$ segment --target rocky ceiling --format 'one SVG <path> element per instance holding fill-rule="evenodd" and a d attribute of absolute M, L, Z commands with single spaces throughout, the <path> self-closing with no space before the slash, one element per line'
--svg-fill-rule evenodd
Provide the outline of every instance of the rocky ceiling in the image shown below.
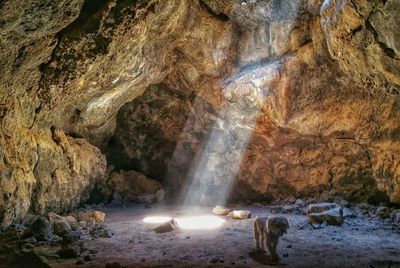
<path fill-rule="evenodd" d="M 380 1 L 370 0 L 300 0 L 296 1 L 254 0 L 0 0 L 0 222 L 3 227 L 29 212 L 40 213 L 48 211 L 63 212 L 87 200 L 94 186 L 104 184 L 111 169 L 137 170 L 161 182 L 174 195 L 183 190 L 194 164 L 200 162 L 203 179 L 197 184 L 207 184 L 206 201 L 226 187 L 226 178 L 234 178 L 235 183 L 229 196 L 231 200 L 270 201 L 307 195 L 321 200 L 338 196 L 357 201 L 400 203 L 400 39 L 396 28 L 400 23 L 400 3 L 395 0 Z"/>

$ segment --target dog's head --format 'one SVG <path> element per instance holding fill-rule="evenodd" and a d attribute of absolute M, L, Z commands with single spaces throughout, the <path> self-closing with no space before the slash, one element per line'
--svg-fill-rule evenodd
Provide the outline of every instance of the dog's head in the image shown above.
<path fill-rule="evenodd" d="M 286 233 L 287 233 L 287 229 L 289 228 L 289 224 L 286 218 L 282 217 L 272 217 L 268 219 L 268 221 L 267 226 L 268 230 L 275 234 L 279 236 L 281 236 Z"/>

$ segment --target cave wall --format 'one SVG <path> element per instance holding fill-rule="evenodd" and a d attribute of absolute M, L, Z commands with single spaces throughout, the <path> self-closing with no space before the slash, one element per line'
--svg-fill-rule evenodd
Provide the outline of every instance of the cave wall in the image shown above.
<path fill-rule="evenodd" d="M 334 0 L 284 1 L 189 0 L 163 1 L 155 0 L 139 1 L 127 0 L 91 1 L 5 0 L 0 2 L 0 121 L 0 220 L 3 227 L 29 212 L 41 213 L 51 210 L 58 212 L 69 209 L 84 201 L 95 183 L 106 180 L 105 153 L 110 162 L 120 163 L 122 169 L 135 169 L 163 182 L 174 192 L 184 189 L 194 164 L 204 155 L 211 161 L 202 164 L 207 179 L 203 181 L 215 191 L 224 186 L 224 178 L 235 176 L 236 182 L 231 197 L 241 200 L 250 198 L 268 200 L 304 195 L 326 197 L 338 195 L 376 202 L 387 199 L 394 203 L 400 203 L 399 110 L 399 41 L 396 32 L 399 4 L 395 0 L 381 1 Z M 210 135 L 215 135 L 216 146 L 206 147 Z M 234 159 L 236 166 L 223 165 Z M 242 140 L 249 136 L 248 144 L 244 147 Z"/>

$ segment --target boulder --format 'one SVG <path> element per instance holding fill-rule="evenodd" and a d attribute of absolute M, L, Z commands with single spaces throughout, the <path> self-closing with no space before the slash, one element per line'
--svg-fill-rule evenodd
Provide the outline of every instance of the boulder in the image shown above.
<path fill-rule="evenodd" d="M 325 203 L 310 204 L 307 210 L 307 214 L 315 213 L 319 213 L 333 209 L 337 207 L 338 205 L 335 203 L 331 203 L 323 202 Z"/>
<path fill-rule="evenodd" d="M 319 224 L 326 223 L 329 225 L 342 225 L 343 221 L 343 208 L 339 206 L 336 207 L 322 212 L 317 212 L 308 214 L 308 223 L 311 224 L 315 224 L 315 223 Z"/>
<path fill-rule="evenodd" d="M 225 216 L 229 214 L 230 210 L 230 209 L 224 207 L 218 206 L 217 206 L 212 209 L 212 213 L 216 215 L 220 215 Z"/>
<path fill-rule="evenodd" d="M 30 226 L 31 231 L 34 237 L 39 241 L 51 241 L 53 238 L 53 234 L 50 223 L 47 219 L 41 216 L 39 216 L 33 222 Z"/>
<path fill-rule="evenodd" d="M 251 218 L 251 212 L 247 210 L 234 210 L 233 213 L 233 218 L 236 219 L 246 219 Z"/>
<path fill-rule="evenodd" d="M 53 232 L 58 235 L 63 236 L 67 233 L 72 231 L 72 229 L 68 222 L 66 220 L 62 219 L 57 219 L 53 221 Z"/>
<path fill-rule="evenodd" d="M 89 211 L 87 212 L 81 212 L 78 216 L 79 221 L 82 222 L 89 222 L 102 223 L 104 222 L 106 214 L 104 212 L 98 211 Z"/>

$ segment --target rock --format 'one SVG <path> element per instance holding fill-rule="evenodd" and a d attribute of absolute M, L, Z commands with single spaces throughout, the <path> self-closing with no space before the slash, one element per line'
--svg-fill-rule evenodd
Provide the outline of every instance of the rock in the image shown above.
<path fill-rule="evenodd" d="M 302 214 L 303 212 L 303 210 L 301 206 L 296 204 L 292 204 L 294 205 L 285 205 L 281 208 L 281 212 L 285 214 Z"/>
<path fill-rule="evenodd" d="M 251 212 L 247 210 L 234 210 L 233 213 L 233 218 L 236 219 L 246 219 L 251 218 Z"/>
<path fill-rule="evenodd" d="M 81 233 L 78 231 L 73 231 L 65 234 L 62 239 L 62 243 L 63 245 L 67 245 L 75 242 L 81 239 Z"/>
<path fill-rule="evenodd" d="M 47 214 L 47 217 L 51 225 L 53 225 L 53 222 L 56 220 L 64 220 L 63 217 L 55 213 L 51 212 Z"/>
<path fill-rule="evenodd" d="M 170 232 L 176 229 L 177 229 L 177 227 L 176 223 L 174 219 L 171 219 L 171 220 L 160 225 L 153 229 L 156 233 L 163 233 Z"/>
<path fill-rule="evenodd" d="M 104 222 L 106 214 L 104 212 L 98 211 L 90 211 L 88 212 L 83 212 L 79 213 L 78 218 L 80 222 L 89 222 L 102 223 Z"/>
<path fill-rule="evenodd" d="M 30 226 L 30 228 L 34 237 L 39 241 L 51 241 L 53 238 L 53 233 L 49 221 L 45 218 L 41 216 L 36 218 Z"/>
<path fill-rule="evenodd" d="M 392 218 L 394 223 L 400 226 L 400 210 L 397 210 L 392 213 Z"/>
<path fill-rule="evenodd" d="M 212 209 L 212 213 L 216 215 L 222 215 L 224 216 L 229 214 L 230 210 L 231 209 L 224 208 L 226 207 L 217 206 Z"/>
<path fill-rule="evenodd" d="M 88 262 L 92 260 L 91 256 L 89 255 L 85 255 L 83 259 L 85 262 Z"/>
<path fill-rule="evenodd" d="M 32 251 L 33 252 L 22 252 L 16 256 L 15 261 L 12 261 L 8 267 L 22 268 L 26 267 L 37 268 L 49 268 L 51 267 L 45 257 L 38 254 Z"/>
<path fill-rule="evenodd" d="M 343 217 L 344 219 L 349 218 L 355 218 L 356 216 L 355 212 L 353 210 L 346 207 L 344 207 L 343 210 Z"/>
<path fill-rule="evenodd" d="M 303 207 L 304 206 L 307 204 L 306 201 L 305 201 L 301 199 L 296 199 L 295 204 L 296 205 Z"/>
<path fill-rule="evenodd" d="M 60 250 L 57 251 L 57 255 L 59 255 L 59 257 L 63 259 L 67 259 L 76 258 L 80 256 L 80 248 L 76 245 L 65 245 L 67 246 L 63 246 Z"/>
<path fill-rule="evenodd" d="M 316 204 L 310 204 L 307 210 L 307 214 L 315 213 L 319 213 L 333 209 L 337 207 L 337 204 L 335 203 L 320 203 Z"/>
<path fill-rule="evenodd" d="M 62 218 L 66 221 L 67 221 L 73 231 L 80 231 L 82 227 L 81 227 L 76 219 L 76 218 L 71 215 L 69 215 Z"/>
<path fill-rule="evenodd" d="M 391 211 L 388 207 L 381 206 L 380 208 L 379 206 L 375 212 L 379 217 L 385 219 L 390 217 Z"/>
<path fill-rule="evenodd" d="M 331 209 L 320 212 L 309 213 L 308 216 L 308 223 L 311 224 L 316 224 L 314 223 L 321 224 L 326 223 L 330 225 L 342 225 L 343 221 L 343 208 L 341 207 L 336 207 Z"/>
<path fill-rule="evenodd" d="M 340 203 L 341 206 L 343 207 L 347 207 L 351 204 L 346 200 L 341 200 Z"/>
<path fill-rule="evenodd" d="M 57 219 L 53 220 L 53 229 L 54 233 L 58 235 L 63 236 L 67 233 L 71 232 L 72 230 L 68 222 L 65 220 L 61 218 L 62 219 Z"/>

